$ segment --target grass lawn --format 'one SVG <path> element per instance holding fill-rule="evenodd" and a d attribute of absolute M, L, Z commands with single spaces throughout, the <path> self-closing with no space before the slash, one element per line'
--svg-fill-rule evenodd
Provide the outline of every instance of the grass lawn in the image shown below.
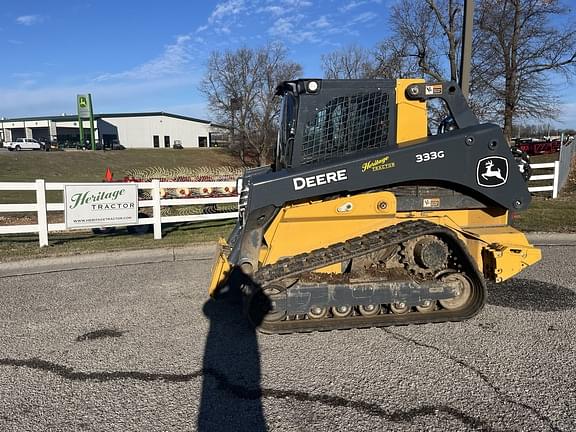
<path fill-rule="evenodd" d="M 3 152 L 0 156 L 0 181 L 27 181 L 40 178 L 53 182 L 69 181 L 74 182 L 98 182 L 102 180 L 107 167 L 111 169 L 115 178 L 121 179 L 128 170 L 136 168 L 157 167 L 173 168 L 182 166 L 193 168 L 207 166 L 215 167 L 222 166 L 239 166 L 239 161 L 223 149 L 196 148 L 179 150 L 169 149 L 134 149 L 114 151 L 63 151 L 43 152 L 39 151 Z"/>
<path fill-rule="evenodd" d="M 48 182 L 100 182 L 104 177 L 107 167 L 111 169 L 115 179 L 121 180 L 129 170 L 139 168 L 161 167 L 166 168 L 186 167 L 190 168 L 232 166 L 240 166 L 239 160 L 231 155 L 225 149 L 205 149 L 196 148 L 179 150 L 169 149 L 133 149 L 117 151 L 79 151 L 75 150 L 46 152 L 36 151 L 0 152 L 0 182 L 11 181 L 33 181 L 37 179 L 44 179 Z M 0 203 L 19 203 L 34 202 L 35 197 L 34 192 L 0 191 Z M 47 197 L 49 202 L 61 201 L 61 192 L 49 191 Z"/>
<path fill-rule="evenodd" d="M 223 220 L 217 221 L 163 225 L 163 238 L 155 241 L 152 233 L 140 235 L 129 234 L 124 228 L 119 228 L 113 234 L 95 235 L 90 231 L 73 231 L 49 234 L 49 246 L 40 248 L 38 244 L 38 236 L 34 234 L 4 235 L 0 237 L 0 262 L 12 261 L 25 258 L 34 258 L 84 254 L 96 252 L 110 252 L 112 260 L 114 251 L 138 250 L 155 248 L 185 246 L 194 243 L 215 241 L 220 237 L 227 237 L 234 226 L 236 220 Z"/>
<path fill-rule="evenodd" d="M 558 232 L 576 232 L 576 161 L 574 161 L 571 174 L 566 185 L 561 192 L 559 197 L 555 199 L 551 199 L 549 193 L 536 194 L 533 198 L 532 202 L 528 210 L 515 215 L 513 225 L 523 231 Z M 533 156 L 530 163 L 541 163 L 552 162 L 558 159 L 558 153 L 549 155 Z M 539 172 L 536 174 L 543 174 L 546 172 Z"/>
<path fill-rule="evenodd" d="M 534 197 L 528 210 L 514 215 L 513 226 L 523 231 L 550 232 L 557 232 L 576 233 L 576 194 L 569 194 L 556 199 L 546 199 L 539 197 Z"/>

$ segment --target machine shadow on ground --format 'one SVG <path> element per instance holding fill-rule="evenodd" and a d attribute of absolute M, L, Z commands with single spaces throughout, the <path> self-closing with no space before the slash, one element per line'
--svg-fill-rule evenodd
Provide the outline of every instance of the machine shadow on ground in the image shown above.
<path fill-rule="evenodd" d="M 487 287 L 488 291 L 488 295 L 487 302 L 492 305 L 512 308 L 529 311 L 549 312 L 567 310 L 576 308 L 576 292 L 566 287 L 558 285 L 531 279 L 514 278 L 500 284 L 488 283 Z"/>
<path fill-rule="evenodd" d="M 229 292 L 219 295 L 217 300 L 212 299 L 205 303 L 202 311 L 211 322 L 206 342 L 203 361 L 203 381 L 197 423 L 198 431 L 231 431 L 267 431 L 262 404 L 261 367 L 258 343 L 255 327 L 247 320 L 243 312 L 242 298 L 237 281 L 231 284 Z M 231 280 L 237 279 L 231 276 Z"/>

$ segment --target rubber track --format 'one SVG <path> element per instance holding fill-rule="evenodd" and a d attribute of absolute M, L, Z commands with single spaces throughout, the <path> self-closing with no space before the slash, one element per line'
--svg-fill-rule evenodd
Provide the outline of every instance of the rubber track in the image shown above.
<path fill-rule="evenodd" d="M 374 252 L 381 250 L 409 239 L 438 231 L 439 225 L 423 220 L 404 222 L 361 236 L 350 239 L 345 242 L 334 244 L 328 247 L 319 249 L 280 260 L 273 264 L 264 266 L 255 273 L 254 280 L 263 287 L 283 279 L 293 277 L 306 272 Z"/>
<path fill-rule="evenodd" d="M 485 285 L 482 277 L 478 272 L 472 259 L 464 245 L 457 238 L 451 230 L 425 220 L 404 222 L 323 248 L 277 261 L 276 263 L 264 266 L 257 271 L 252 279 L 263 289 L 271 285 L 282 289 L 281 280 L 295 278 L 310 271 L 379 251 L 407 240 L 429 234 L 442 235 L 452 243 L 453 253 L 457 255 L 465 273 L 472 281 L 477 298 L 471 302 L 470 306 L 461 310 L 451 311 L 443 310 L 426 314 L 416 312 L 403 315 L 383 314 L 372 317 L 329 318 L 308 320 L 263 321 L 258 329 L 264 333 L 282 333 L 305 332 L 320 330 L 347 329 L 361 327 L 383 326 L 450 321 L 458 321 L 470 318 L 482 309 L 485 297 Z"/>

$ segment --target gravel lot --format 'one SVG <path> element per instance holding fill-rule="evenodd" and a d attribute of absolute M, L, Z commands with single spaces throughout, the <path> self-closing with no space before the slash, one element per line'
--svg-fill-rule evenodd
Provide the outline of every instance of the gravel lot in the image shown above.
<path fill-rule="evenodd" d="M 234 303 L 207 301 L 206 288 L 211 263 L 207 260 L 122 266 L 104 269 L 79 270 L 0 278 L 0 431 L 260 431 L 370 431 L 375 430 L 398 431 L 576 431 L 576 315 L 576 271 L 574 265 L 576 246 L 544 247 L 544 260 L 512 281 L 498 287 L 490 286 L 488 305 L 480 315 L 469 322 L 282 336 L 257 336 L 240 316 Z"/>

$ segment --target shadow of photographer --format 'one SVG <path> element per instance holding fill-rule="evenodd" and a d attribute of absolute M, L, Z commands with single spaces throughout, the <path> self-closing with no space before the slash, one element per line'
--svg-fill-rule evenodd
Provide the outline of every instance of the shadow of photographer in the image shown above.
<path fill-rule="evenodd" d="M 250 323 L 243 312 L 243 295 L 240 289 L 243 286 L 254 286 L 253 282 L 239 271 L 233 271 L 229 286 L 225 287 L 228 291 L 219 293 L 216 300 L 211 298 L 203 307 L 204 314 L 211 322 L 206 342 L 203 361 L 203 380 L 197 426 L 199 431 L 249 431 L 254 432 L 267 430 L 261 400 L 262 394 L 260 356 L 255 326 L 259 324 L 265 313 L 266 306 L 260 308 L 263 312 L 256 317 L 256 322 Z"/>

